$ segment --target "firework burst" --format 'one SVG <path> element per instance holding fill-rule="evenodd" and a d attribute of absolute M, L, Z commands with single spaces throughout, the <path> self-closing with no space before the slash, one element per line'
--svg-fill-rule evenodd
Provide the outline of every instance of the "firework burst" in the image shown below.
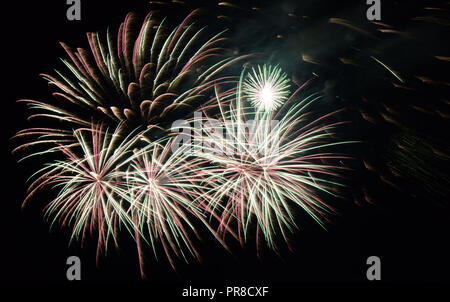
<path fill-rule="evenodd" d="M 192 256 L 200 258 L 188 233 L 192 233 L 198 238 L 197 232 L 192 219 L 199 221 L 211 229 L 205 220 L 202 208 L 194 201 L 199 195 L 200 188 L 198 184 L 203 180 L 201 176 L 203 160 L 190 158 L 188 154 L 179 149 L 172 151 L 173 140 L 165 140 L 165 142 L 153 142 L 139 156 L 132 160 L 130 167 L 120 176 L 125 180 L 130 204 L 129 212 L 142 238 L 152 246 L 156 258 L 155 242 L 160 241 L 173 268 L 175 269 L 172 254 L 187 261 L 184 251 L 185 247 Z M 138 240 L 138 251 L 141 256 L 142 250 Z"/>
<path fill-rule="evenodd" d="M 286 74 L 277 66 L 274 67 L 270 65 L 269 66 L 263 65 L 265 66 L 257 66 L 257 68 L 253 68 L 247 75 L 243 87 L 243 92 L 250 100 L 253 106 L 261 110 L 271 111 L 277 109 L 287 98 L 289 94 L 289 81 Z"/>
<path fill-rule="evenodd" d="M 21 100 L 37 113 L 29 116 L 28 120 L 45 119 L 49 126 L 22 130 L 15 137 L 25 139 L 26 143 L 20 145 L 13 151 L 26 150 L 39 146 L 45 146 L 38 154 L 51 152 L 57 150 L 48 146 L 55 144 L 69 144 L 75 142 L 71 129 L 89 127 L 92 121 L 99 122 L 115 127 L 121 123 L 133 129 L 139 126 L 167 126 L 174 120 L 185 116 L 200 106 L 205 106 L 209 99 L 207 91 L 215 84 L 233 81 L 233 77 L 220 75 L 226 68 L 247 56 L 235 57 L 227 56 L 222 45 L 226 39 L 222 32 L 208 37 L 205 28 L 196 29 L 192 20 L 198 10 L 194 10 L 181 23 L 170 31 L 164 19 L 160 22 L 152 13 L 148 14 L 139 31 L 134 30 L 139 19 L 134 15 L 129 13 L 120 27 L 116 38 L 109 29 L 105 35 L 98 33 L 87 33 L 90 50 L 81 49 L 73 50 L 65 43 L 61 43 L 69 58 L 61 59 L 67 70 L 63 72 L 57 70 L 55 75 L 41 74 L 53 91 L 54 101 Z"/>
<path fill-rule="evenodd" d="M 58 222 L 63 226 L 72 226 L 71 240 L 78 238 L 83 239 L 87 233 L 97 232 L 98 242 L 98 255 L 103 247 L 107 245 L 109 239 L 113 239 L 117 245 L 117 231 L 122 225 L 131 230 L 135 229 L 126 209 L 128 205 L 124 204 L 129 200 L 126 187 L 119 177 L 121 169 L 138 155 L 133 155 L 131 147 L 141 140 L 142 133 L 123 136 L 120 125 L 112 134 L 101 126 L 92 125 L 91 129 L 82 129 L 75 131 L 76 144 L 70 149 L 62 145 L 59 149 L 64 156 L 64 160 L 57 160 L 47 166 L 36 173 L 37 179 L 29 186 L 29 193 L 24 204 L 39 190 L 50 186 L 58 191 L 57 197 L 49 203 L 46 209 L 46 217 L 53 217 L 52 224 Z"/>
<path fill-rule="evenodd" d="M 218 233 L 224 235 L 237 223 L 238 227 L 237 237 L 245 243 L 252 221 L 256 221 L 256 237 L 262 233 L 265 241 L 269 247 L 275 249 L 275 237 L 279 232 L 288 243 L 287 233 L 292 231 L 298 226 L 294 215 L 296 206 L 302 209 L 322 226 L 326 219 L 325 215 L 332 212 L 333 208 L 320 199 L 318 192 L 332 194 L 332 188 L 340 185 L 336 180 L 340 167 L 325 163 L 334 160 L 346 157 L 325 151 L 330 147 L 350 142 L 333 142 L 331 136 L 334 130 L 342 122 L 324 123 L 336 111 L 312 120 L 307 108 L 321 97 L 317 94 L 312 94 L 297 103 L 293 101 L 303 86 L 290 95 L 280 110 L 261 113 L 257 105 L 248 107 L 238 88 L 237 95 L 227 108 L 223 105 L 226 101 L 217 95 L 217 100 L 221 109 L 220 126 L 227 134 L 220 139 L 217 135 L 217 131 L 211 131 L 207 127 L 201 132 L 193 130 L 196 136 L 201 136 L 203 149 L 194 149 L 195 156 L 210 161 L 211 167 L 204 171 L 205 183 L 210 189 L 204 193 L 205 209 L 219 219 Z M 239 85 L 243 83 L 242 75 Z"/>

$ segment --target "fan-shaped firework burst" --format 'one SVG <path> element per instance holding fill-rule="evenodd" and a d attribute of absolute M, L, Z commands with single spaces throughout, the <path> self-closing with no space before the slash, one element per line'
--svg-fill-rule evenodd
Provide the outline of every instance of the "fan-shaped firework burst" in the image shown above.
<path fill-rule="evenodd" d="M 42 74 L 52 88 L 56 102 L 51 101 L 21 100 L 38 112 L 28 119 L 43 118 L 65 122 L 56 126 L 26 129 L 18 133 L 16 137 L 28 138 L 37 137 L 31 144 L 26 143 L 18 147 L 15 151 L 44 144 L 73 142 L 72 128 L 89 127 L 91 121 L 102 122 L 115 127 L 122 122 L 131 127 L 154 125 L 168 126 L 175 119 L 185 116 L 201 105 L 205 105 L 208 101 L 207 90 L 216 83 L 230 81 L 232 77 L 220 76 L 221 72 L 229 66 L 246 56 L 235 58 L 225 55 L 224 49 L 219 46 L 226 40 L 221 32 L 213 36 L 205 38 L 205 28 L 196 29 L 191 19 L 198 11 L 194 11 L 170 32 L 164 20 L 159 21 L 151 13 L 147 15 L 139 31 L 135 30 L 137 17 L 129 13 L 119 29 L 116 39 L 109 29 L 105 36 L 99 33 L 87 33 L 90 51 L 79 48 L 75 51 L 65 44 L 61 43 L 70 59 L 61 59 L 67 68 L 67 72 L 56 71 L 56 75 Z M 45 147 L 45 152 L 55 150 Z"/>
<path fill-rule="evenodd" d="M 344 156 L 326 152 L 328 147 L 350 142 L 334 142 L 330 140 L 333 129 L 342 122 L 323 124 L 324 120 L 335 112 L 310 120 L 310 113 L 305 110 L 321 96 L 313 94 L 296 103 L 293 99 L 303 86 L 297 89 L 288 99 L 280 110 L 261 113 L 259 108 L 245 107 L 246 101 L 240 94 L 241 78 L 236 98 L 230 102 L 229 109 L 224 108 L 224 101 L 216 91 L 221 113 L 218 124 L 214 129 L 206 126 L 202 132 L 192 128 L 195 137 L 203 142 L 203 148 L 194 148 L 194 155 L 209 161 L 212 166 L 204 171 L 205 183 L 210 187 L 203 196 L 206 209 L 219 218 L 220 224 L 217 232 L 225 234 L 237 220 L 239 238 L 245 241 L 252 221 L 256 220 L 257 234 L 261 231 L 267 244 L 274 249 L 275 236 L 279 231 L 287 242 L 287 231 L 291 231 L 297 226 L 293 206 L 299 206 L 322 225 L 325 214 L 331 212 L 332 208 L 321 200 L 317 193 L 324 192 L 331 194 L 330 188 L 339 185 L 334 179 L 338 176 L 338 170 L 343 168 L 325 163 L 330 160 L 344 158 Z M 217 129 L 227 134 L 219 138 Z M 210 120 L 208 116 L 201 122 Z"/>

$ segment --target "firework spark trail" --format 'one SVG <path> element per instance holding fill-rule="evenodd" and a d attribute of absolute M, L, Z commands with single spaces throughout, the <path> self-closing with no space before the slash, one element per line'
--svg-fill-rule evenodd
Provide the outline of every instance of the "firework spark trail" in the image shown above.
<path fill-rule="evenodd" d="M 211 167 L 204 171 L 206 189 L 203 195 L 203 204 L 212 217 L 218 217 L 219 221 L 218 233 L 224 236 L 237 220 L 238 227 L 238 238 L 244 243 L 247 239 L 252 221 L 256 220 L 257 238 L 261 232 L 269 247 L 276 250 L 275 241 L 276 233 L 280 233 L 288 244 L 287 232 L 292 232 L 297 226 L 293 206 L 299 206 L 323 227 L 325 215 L 334 211 L 331 207 L 321 200 L 317 192 L 323 192 L 334 195 L 329 188 L 341 185 L 333 179 L 338 178 L 341 167 L 325 164 L 323 160 L 333 160 L 347 158 L 343 155 L 330 153 L 324 151 L 329 147 L 352 142 L 334 142 L 329 139 L 334 128 L 343 122 L 323 124 L 323 121 L 337 112 L 333 112 L 312 120 L 309 117 L 308 107 L 321 97 L 317 94 L 312 94 L 296 104 L 292 101 L 303 86 L 291 95 L 282 108 L 289 108 L 281 117 L 278 110 L 260 112 L 260 108 L 245 106 L 247 102 L 252 102 L 252 98 L 242 94 L 238 87 L 235 98 L 226 109 L 223 100 L 217 94 L 217 101 L 221 109 L 220 124 L 227 134 L 219 140 L 216 132 L 208 131 L 207 127 L 201 132 L 193 128 L 194 137 L 201 137 L 203 149 L 194 149 L 195 156 L 210 162 Z M 253 118 L 254 127 L 248 127 L 248 118 Z M 277 117 L 281 118 L 274 128 L 274 122 Z M 210 117 L 206 117 L 197 122 L 207 121 Z M 241 76 L 239 86 L 244 84 Z M 228 94 L 224 99 L 232 97 Z"/>

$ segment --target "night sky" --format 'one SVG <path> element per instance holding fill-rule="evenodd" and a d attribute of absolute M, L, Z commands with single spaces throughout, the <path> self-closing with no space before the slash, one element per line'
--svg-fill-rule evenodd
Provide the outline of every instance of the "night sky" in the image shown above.
<path fill-rule="evenodd" d="M 211 282 L 215 284 L 264 284 L 293 289 L 298 286 L 327 284 L 336 285 L 355 284 L 363 287 L 369 285 L 366 275 L 366 259 L 373 255 L 380 257 L 382 270 L 381 284 L 395 284 L 405 282 L 448 282 L 450 269 L 448 235 L 450 229 L 449 194 L 449 125 L 448 70 L 450 63 L 435 56 L 449 57 L 448 38 L 450 20 L 447 10 L 428 10 L 423 7 L 446 7 L 443 1 L 423 1 L 417 5 L 410 1 L 382 1 L 382 22 L 401 32 L 396 34 L 377 31 L 378 26 L 367 21 L 365 1 L 262 1 L 236 1 L 242 8 L 218 7 L 215 1 L 184 1 L 191 4 L 151 5 L 146 1 L 82 1 L 82 21 L 67 21 L 65 2 L 16 1 L 3 4 L 3 14 L 14 16 L 3 20 L 2 69 L 3 160 L 1 228 L 2 279 L 20 281 L 66 281 L 66 257 L 78 255 L 82 264 L 82 280 L 141 281 L 135 245 L 127 236 L 120 237 L 119 249 L 112 248 L 96 263 L 96 240 L 86 240 L 82 248 L 77 241 L 69 246 L 70 231 L 55 227 L 49 232 L 49 224 L 43 218 L 42 209 L 51 200 L 42 193 L 22 210 L 21 204 L 26 194 L 26 182 L 33 170 L 33 163 L 17 163 L 17 157 L 10 154 L 15 144 L 9 139 L 19 130 L 28 127 L 26 107 L 15 100 L 26 98 L 44 100 L 51 97 L 46 81 L 39 77 L 39 73 L 52 73 L 55 67 L 62 67 L 59 58 L 66 56 L 58 42 L 62 41 L 74 47 L 89 48 L 85 33 L 111 28 L 115 30 L 129 12 L 135 12 L 144 17 L 151 9 L 158 9 L 176 24 L 195 7 L 205 7 L 199 22 L 214 32 L 229 27 L 230 47 L 239 54 L 251 52 L 263 53 L 259 61 L 280 65 L 294 81 L 303 82 L 315 74 L 314 90 L 321 89 L 325 99 L 315 110 L 347 109 L 338 117 L 351 122 L 338 134 L 343 138 L 362 142 L 342 149 L 354 159 L 347 163 L 352 170 L 345 173 L 344 180 L 347 186 L 340 199 L 332 201 L 338 210 L 326 232 L 303 214 L 299 212 L 300 230 L 290 236 L 293 252 L 281 245 L 279 256 L 264 247 L 257 259 L 254 243 L 242 248 L 236 243 L 231 244 L 232 253 L 228 253 L 206 235 L 198 245 L 202 261 L 186 263 L 178 260 L 176 273 L 165 260 L 155 261 L 150 253 L 146 263 L 148 279 L 139 285 L 162 283 L 161 288 L 180 288 L 191 282 Z M 370 56 L 378 57 L 406 80 L 402 84 Z M 329 22 L 330 18 L 344 18 L 367 33 Z M 412 18 L 432 13 L 440 22 L 430 22 Z M 313 57 L 319 64 L 308 62 L 301 54 Z M 354 63 L 346 65 L 345 57 Z M 216 15 L 228 15 L 219 20 Z"/>

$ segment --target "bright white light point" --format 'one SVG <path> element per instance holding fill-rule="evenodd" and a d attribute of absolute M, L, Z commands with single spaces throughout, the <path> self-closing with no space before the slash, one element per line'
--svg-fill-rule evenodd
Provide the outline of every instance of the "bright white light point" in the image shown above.
<path fill-rule="evenodd" d="M 268 84 L 266 84 L 261 91 L 259 96 L 260 100 L 260 104 L 264 109 L 268 110 L 273 109 L 274 105 L 274 92 L 272 88 L 272 85 Z"/>
<path fill-rule="evenodd" d="M 249 100 L 253 106 L 260 110 L 270 112 L 275 110 L 280 107 L 287 98 L 290 92 L 289 87 L 289 81 L 286 74 L 277 66 L 273 67 L 264 65 L 253 68 L 247 74 L 243 84 L 243 92 L 247 100 Z"/>
<path fill-rule="evenodd" d="M 89 172 L 94 179 L 98 182 L 100 181 L 100 179 L 99 174 L 98 174 L 94 172 Z"/>

